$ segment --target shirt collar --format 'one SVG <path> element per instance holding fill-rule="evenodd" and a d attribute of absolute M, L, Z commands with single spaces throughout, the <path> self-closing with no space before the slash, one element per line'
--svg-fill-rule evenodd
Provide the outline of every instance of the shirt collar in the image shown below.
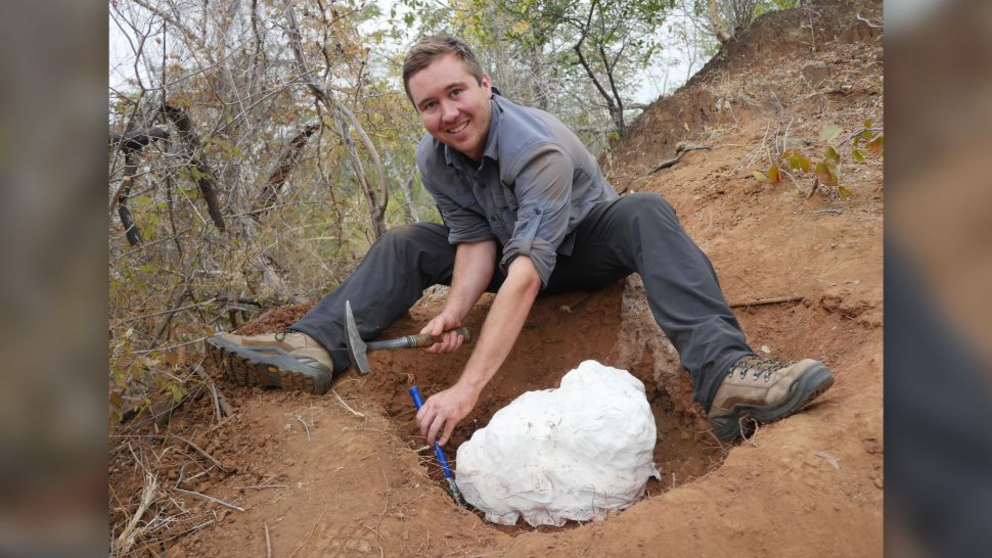
<path fill-rule="evenodd" d="M 483 160 L 479 165 L 480 169 L 484 162 L 487 157 L 493 160 L 498 160 L 497 141 L 499 119 L 503 109 L 499 105 L 497 99 L 501 94 L 494 86 L 492 90 L 494 94 L 491 100 L 491 116 L 486 145 L 483 154 Z M 447 165 L 464 166 L 475 167 L 474 162 L 468 159 L 465 155 L 446 145 L 444 151 Z"/>

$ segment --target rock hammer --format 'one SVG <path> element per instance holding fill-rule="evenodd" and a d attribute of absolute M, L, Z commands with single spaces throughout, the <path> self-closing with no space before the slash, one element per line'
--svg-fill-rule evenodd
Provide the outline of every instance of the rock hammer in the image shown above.
<path fill-rule="evenodd" d="M 346 343 L 350 360 L 360 375 L 365 375 L 372 371 L 367 358 L 367 352 L 378 350 L 402 348 L 425 348 L 441 341 L 441 338 L 428 334 L 411 335 L 402 337 L 396 339 L 370 342 L 366 344 L 361 337 L 350 305 L 350 301 L 346 301 L 346 314 L 345 318 L 346 326 Z M 460 327 L 453 331 L 463 336 L 465 343 L 471 343 L 471 336 L 467 327 Z"/>

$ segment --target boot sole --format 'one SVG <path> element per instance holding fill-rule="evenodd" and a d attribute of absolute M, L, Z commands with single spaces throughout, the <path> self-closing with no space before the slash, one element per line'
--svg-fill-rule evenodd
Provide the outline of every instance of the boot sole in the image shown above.
<path fill-rule="evenodd" d="M 779 405 L 769 406 L 735 405 L 728 414 L 710 419 L 714 433 L 721 441 L 731 441 L 741 436 L 750 435 L 754 428 L 742 423 L 742 419 L 752 419 L 759 424 L 766 424 L 783 419 L 799 411 L 830 388 L 834 382 L 834 377 L 830 370 L 820 363 L 802 374 L 792 386 L 786 398 Z M 741 427 L 747 428 L 747 432 L 742 432 Z"/>
<path fill-rule="evenodd" d="M 302 391 L 323 396 L 330 388 L 331 372 L 317 370 L 303 363 L 281 348 L 273 347 L 261 350 L 236 344 L 220 337 L 208 339 L 206 343 L 207 352 L 229 381 L 239 385 L 277 387 L 282 389 Z"/>

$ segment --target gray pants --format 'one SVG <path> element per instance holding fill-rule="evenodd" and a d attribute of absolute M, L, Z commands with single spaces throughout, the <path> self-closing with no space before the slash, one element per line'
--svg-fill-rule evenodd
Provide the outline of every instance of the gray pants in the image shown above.
<path fill-rule="evenodd" d="M 599 204 L 578 226 L 572 256 L 558 255 L 556 265 L 542 296 L 573 290 L 595 290 L 636 272 L 642 277 L 650 311 L 679 353 L 682 365 L 689 371 L 694 387 L 693 397 L 708 410 L 717 389 L 732 364 L 742 356 L 753 354 L 734 314 L 726 302 L 710 261 L 688 236 L 680 224 L 673 208 L 659 195 L 642 193 Z M 350 366 L 345 344 L 344 324 L 345 300 L 350 301 L 362 339 L 374 339 L 416 303 L 424 289 L 436 284 L 451 285 L 456 248 L 448 242 L 445 228 L 439 224 L 419 223 L 391 229 L 374 243 L 352 276 L 324 298 L 290 329 L 308 334 L 330 351 L 336 373 Z M 496 292 L 506 278 L 497 267 L 487 291 Z M 503 256 L 497 250 L 496 263 Z"/>

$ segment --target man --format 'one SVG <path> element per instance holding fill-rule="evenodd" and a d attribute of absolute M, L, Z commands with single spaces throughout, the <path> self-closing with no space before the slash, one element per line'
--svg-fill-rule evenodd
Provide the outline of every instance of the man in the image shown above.
<path fill-rule="evenodd" d="M 285 333 L 250 337 L 222 334 L 210 339 L 208 348 L 236 380 L 249 385 L 270 385 L 325 393 L 333 374 L 349 367 L 344 330 L 344 302 L 350 299 L 362 339 L 374 338 L 412 306 L 427 287 L 438 283 L 451 285 L 444 309 L 421 330 L 444 338 L 428 350 L 443 354 L 459 349 L 464 339 L 453 333 L 484 291 L 497 293 L 472 354 L 456 384 L 428 399 L 416 417 L 424 437 L 446 443 L 457 423 L 473 409 L 483 389 L 507 357 L 537 296 L 570 290 L 599 288 L 635 272 L 641 274 L 652 314 L 680 353 L 681 361 L 692 377 L 695 398 L 707 411 L 717 437 L 728 441 L 740 436 L 748 418 L 763 424 L 793 414 L 833 384 L 833 375 L 822 363 L 808 359 L 789 365 L 755 356 L 724 298 L 710 262 L 683 230 L 672 207 L 655 193 L 618 197 L 581 141 L 551 114 L 514 104 L 495 91 L 468 44 L 449 37 L 425 37 L 410 49 L 403 66 L 404 86 L 427 131 L 415 155 L 423 183 L 438 205 L 445 226 L 423 223 L 392 229 L 375 243 L 352 275 Z"/>

